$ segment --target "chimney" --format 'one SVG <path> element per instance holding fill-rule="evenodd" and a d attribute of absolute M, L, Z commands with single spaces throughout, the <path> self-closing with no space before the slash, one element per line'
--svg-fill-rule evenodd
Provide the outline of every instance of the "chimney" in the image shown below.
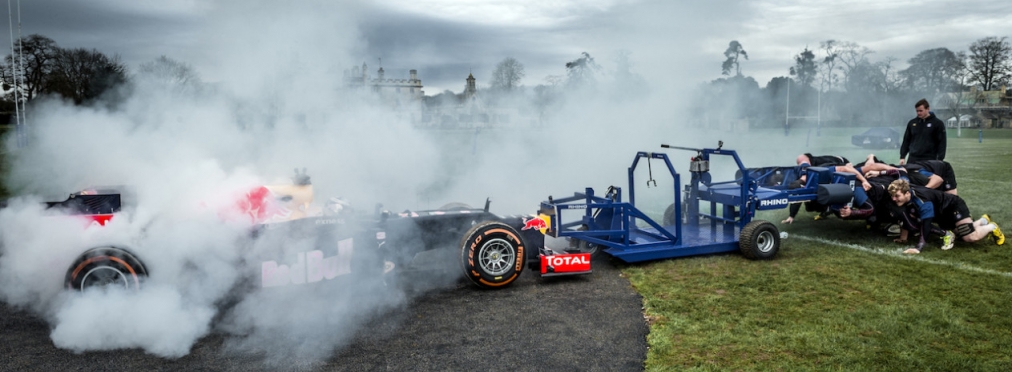
<path fill-rule="evenodd" d="M 410 71 L 410 80 L 413 81 L 417 80 L 417 70 L 413 69 L 411 70 Z M 1004 88 L 1003 89 L 1004 91 Z"/>

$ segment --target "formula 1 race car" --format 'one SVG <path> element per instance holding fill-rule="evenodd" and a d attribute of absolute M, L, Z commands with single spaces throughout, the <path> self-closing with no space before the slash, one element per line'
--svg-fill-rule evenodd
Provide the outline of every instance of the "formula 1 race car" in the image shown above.
<path fill-rule="evenodd" d="M 555 252 L 545 247 L 544 243 L 548 222 L 536 216 L 501 216 L 489 212 L 489 200 L 481 210 L 462 203 L 450 203 L 436 210 L 389 212 L 379 206 L 370 213 L 354 210 L 343 200 L 332 198 L 321 204 L 314 202 L 312 185 L 307 176 L 298 173 L 291 184 L 259 186 L 249 191 L 233 205 L 237 215 L 251 219 L 250 244 L 271 247 L 267 249 L 247 248 L 244 258 L 243 266 L 254 268 L 248 274 L 255 286 L 265 288 L 318 283 L 352 276 L 357 273 L 386 280 L 400 272 L 452 267 L 456 262 L 469 281 L 481 288 L 502 288 L 515 281 L 527 265 L 541 265 L 544 276 L 590 273 L 590 255 L 579 252 Z M 108 285 L 139 288 L 151 270 L 158 270 L 159 263 L 145 258 L 136 247 L 124 243 L 85 248 L 65 272 L 65 285 L 68 289 L 79 290 Z M 45 203 L 49 209 L 59 209 L 63 214 L 82 217 L 94 228 L 103 228 L 123 210 L 123 189 L 100 188 L 73 193 L 64 201 Z M 312 239 L 310 246 L 300 243 Z"/>

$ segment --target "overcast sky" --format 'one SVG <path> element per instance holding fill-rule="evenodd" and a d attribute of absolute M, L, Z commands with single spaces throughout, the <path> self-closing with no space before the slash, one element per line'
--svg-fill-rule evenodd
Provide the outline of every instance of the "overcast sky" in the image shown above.
<path fill-rule="evenodd" d="M 634 71 L 650 81 L 653 74 L 671 74 L 690 84 L 719 78 L 723 52 L 730 40 L 739 40 L 751 59 L 741 62 L 742 72 L 764 85 L 773 77 L 786 75 L 793 56 L 806 47 L 817 49 L 820 41 L 831 39 L 855 42 L 876 51 L 870 57 L 874 62 L 894 56 L 902 69 L 906 61 L 920 51 L 940 47 L 964 51 L 972 41 L 988 36 L 1012 36 L 1012 2 L 988 0 L 892 1 L 847 0 L 832 2 L 796 0 L 737 1 L 719 0 L 697 5 L 671 1 L 601 0 L 526 1 L 522 0 L 449 0 L 307 1 L 275 2 L 241 1 L 25 0 L 20 3 L 22 35 L 37 33 L 53 38 L 61 47 L 93 48 L 110 55 L 118 55 L 130 70 L 161 55 L 192 64 L 206 81 L 214 81 L 231 67 L 211 49 L 220 49 L 221 38 L 210 44 L 235 22 L 242 22 L 244 12 L 281 7 L 274 21 L 298 31 L 308 22 L 354 23 L 327 30 L 347 30 L 335 46 L 334 73 L 336 80 L 343 69 L 366 62 L 373 74 L 380 58 L 388 78 L 407 78 L 409 69 L 417 69 L 428 96 L 448 89 L 459 93 L 469 72 L 474 74 L 480 85 L 486 85 L 496 62 L 513 56 L 526 66 L 525 86 L 542 84 L 548 75 L 565 75 L 564 64 L 586 51 L 595 57 L 604 70 L 614 66 L 614 57 L 620 49 L 629 52 Z M 258 36 L 229 35 L 226 43 L 257 46 Z M 336 36 L 320 34 L 320 28 L 309 28 L 303 35 L 310 40 Z M 316 21 L 308 21 L 289 7 L 314 13 Z M 11 1 L 16 25 L 17 1 Z M 273 42 L 256 48 L 272 49 Z"/>

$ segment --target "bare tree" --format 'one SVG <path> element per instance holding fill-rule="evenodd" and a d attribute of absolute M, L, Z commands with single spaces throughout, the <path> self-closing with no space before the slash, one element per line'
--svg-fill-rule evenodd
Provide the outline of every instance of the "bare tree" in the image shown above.
<path fill-rule="evenodd" d="M 47 87 L 48 92 L 58 94 L 72 101 L 76 104 L 81 104 L 99 97 L 104 93 L 127 81 L 125 68 L 116 57 L 111 58 L 97 51 L 80 48 L 68 50 L 62 50 L 56 55 L 51 84 Z"/>
<path fill-rule="evenodd" d="M 836 60 L 841 64 L 840 70 L 843 74 L 843 82 L 845 85 L 850 81 L 852 71 L 867 62 L 867 55 L 874 53 L 871 49 L 861 46 L 854 42 L 841 41 L 836 44 L 838 48 L 836 52 L 837 56 Z"/>
<path fill-rule="evenodd" d="M 957 128 L 961 129 L 960 120 L 964 108 L 970 108 L 973 104 L 973 98 L 969 93 L 966 85 L 972 77 L 972 74 L 967 63 L 968 58 L 965 52 L 959 52 L 955 54 L 957 59 L 952 77 L 956 85 L 951 93 L 945 94 L 945 98 L 944 107 L 948 108 L 955 117 Z"/>
<path fill-rule="evenodd" d="M 507 57 L 497 64 L 492 74 L 491 87 L 493 89 L 509 92 L 518 87 L 520 82 L 525 75 L 524 65 L 512 57 Z"/>
<path fill-rule="evenodd" d="M 897 57 L 887 56 L 884 60 L 876 64 L 882 72 L 884 79 L 884 92 L 890 92 L 895 90 L 899 87 L 900 80 L 894 68 L 893 63 L 898 60 Z"/>
<path fill-rule="evenodd" d="M 837 41 L 832 39 L 820 42 L 820 48 L 824 51 L 826 55 L 821 62 L 819 72 L 821 82 L 820 90 L 826 91 L 830 91 L 838 79 L 836 72 L 838 68 L 839 48 Z"/>
<path fill-rule="evenodd" d="M 1006 38 L 986 37 L 973 42 L 969 48 L 970 52 L 968 68 L 972 81 L 980 85 L 984 91 L 989 91 L 1000 85 L 1007 84 L 1012 76 L 1012 48 Z"/>
<path fill-rule="evenodd" d="M 728 48 L 725 50 L 724 54 L 726 58 L 722 65 L 722 75 L 728 75 L 733 67 L 736 71 L 736 76 L 741 76 L 739 60 L 739 57 L 743 57 L 748 61 L 748 55 L 740 43 L 736 40 L 732 40 L 729 44 Z"/>
<path fill-rule="evenodd" d="M 599 70 L 599 66 L 595 62 L 593 58 L 586 52 L 582 52 L 581 57 L 565 64 L 568 74 L 568 85 L 572 87 L 578 87 L 593 82 L 595 79 L 595 71 Z"/>
<path fill-rule="evenodd" d="M 164 86 L 179 92 L 193 92 L 199 90 L 202 84 L 198 74 L 187 64 L 174 60 L 163 55 L 153 61 L 142 64 L 139 69 L 139 76 L 142 80 Z"/>
<path fill-rule="evenodd" d="M 10 87 L 15 86 L 14 77 L 19 76 L 17 83 L 20 89 L 20 93 L 24 95 L 24 99 L 30 101 L 46 90 L 53 70 L 54 61 L 60 50 L 52 39 L 38 34 L 34 34 L 19 40 L 20 45 L 14 46 L 20 49 L 20 59 L 16 62 L 19 67 L 16 71 L 12 71 L 12 55 L 6 56 L 2 74 L 3 84 Z"/>

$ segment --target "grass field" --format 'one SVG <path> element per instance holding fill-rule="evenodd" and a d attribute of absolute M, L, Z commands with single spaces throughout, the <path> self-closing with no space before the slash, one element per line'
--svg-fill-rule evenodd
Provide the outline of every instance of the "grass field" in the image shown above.
<path fill-rule="evenodd" d="M 862 222 L 831 219 L 814 221 L 814 214 L 802 212 L 794 225 L 780 224 L 787 215 L 786 209 L 762 214 L 758 218 L 773 221 L 790 236 L 784 240 L 779 255 L 772 261 L 749 261 L 736 254 L 677 259 L 624 267 L 623 272 L 643 296 L 646 318 L 651 324 L 646 370 L 1012 370 L 1012 243 L 998 247 L 989 239 L 974 243 L 957 242 L 955 249 L 943 252 L 935 240 L 918 256 L 900 254 L 903 247 L 885 236 L 866 230 Z M 984 143 L 978 143 L 977 132 L 964 130 L 960 139 L 950 130 L 947 158 L 956 171 L 959 191 L 975 219 L 986 212 L 1007 232 L 1012 232 L 1012 130 L 984 131 Z M 840 143 L 839 152 L 856 162 L 863 150 L 849 146 L 849 137 L 826 130 L 818 141 Z M 898 158 L 898 150 L 888 150 L 886 159 Z"/>

